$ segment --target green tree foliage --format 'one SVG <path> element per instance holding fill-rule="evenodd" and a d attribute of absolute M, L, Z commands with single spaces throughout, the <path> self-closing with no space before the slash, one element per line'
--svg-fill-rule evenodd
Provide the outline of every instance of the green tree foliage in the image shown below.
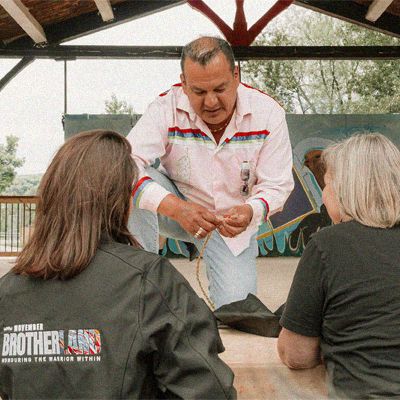
<path fill-rule="evenodd" d="M 16 176 L 13 182 L 4 192 L 5 195 L 26 196 L 36 195 L 42 174 L 32 174 L 30 175 L 20 175 Z"/>
<path fill-rule="evenodd" d="M 6 144 L 0 144 L 0 194 L 11 185 L 16 175 L 16 169 L 24 164 L 24 159 L 17 158 L 16 154 L 18 143 L 18 138 L 11 135 L 6 137 Z"/>
<path fill-rule="evenodd" d="M 117 96 L 114 94 L 111 95 L 111 100 L 105 100 L 105 112 L 108 114 L 128 114 L 133 115 L 134 113 L 133 107 L 124 100 L 118 100 Z"/>
<path fill-rule="evenodd" d="M 398 60 L 387 61 L 302 60 L 300 61 L 250 61 L 242 64 L 243 80 L 265 91 L 280 101 L 288 112 L 307 113 L 377 113 L 400 112 L 400 70 Z M 341 46 L 361 45 L 359 46 L 400 45 L 398 39 L 328 17 L 323 15 L 297 9 L 295 18 L 299 23 L 293 23 L 295 15 L 289 15 L 281 20 L 277 28 L 261 36 L 256 45 L 286 46 L 287 45 Z"/>

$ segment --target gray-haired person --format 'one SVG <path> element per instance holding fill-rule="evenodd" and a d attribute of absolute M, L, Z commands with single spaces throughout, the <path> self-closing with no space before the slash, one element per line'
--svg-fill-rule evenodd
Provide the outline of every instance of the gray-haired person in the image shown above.
<path fill-rule="evenodd" d="M 323 193 L 323 200 L 335 225 L 325 228 L 314 235 L 305 250 L 296 272 L 281 321 L 283 328 L 278 341 L 278 348 L 282 361 L 291 368 L 312 368 L 323 360 L 328 370 L 330 397 L 344 399 L 387 398 L 400 396 L 400 342 L 399 338 L 400 308 L 400 151 L 390 140 L 379 134 L 358 134 L 328 148 L 323 153 L 323 160 L 327 168 Z"/>

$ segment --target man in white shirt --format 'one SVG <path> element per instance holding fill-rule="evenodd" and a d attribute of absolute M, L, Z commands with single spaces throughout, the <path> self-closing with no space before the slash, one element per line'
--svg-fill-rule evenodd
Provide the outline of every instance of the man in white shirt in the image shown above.
<path fill-rule="evenodd" d="M 133 202 L 137 209 L 132 213 L 129 226 L 140 243 L 149 251 L 158 252 L 158 234 L 194 243 L 197 248 L 201 247 L 207 235 L 211 234 L 204 256 L 210 285 L 210 295 L 216 307 L 245 298 L 249 292 L 256 294 L 256 259 L 258 252 L 256 237 L 258 226 L 272 214 L 281 210 L 293 187 L 292 166 L 292 152 L 284 112 L 281 106 L 266 94 L 240 83 L 239 74 L 230 45 L 220 38 L 202 37 L 185 46 L 182 53 L 181 64 L 182 69 L 181 82 L 162 94 L 151 104 L 127 137 L 133 147 L 133 157 L 141 171 L 141 178 L 133 191 Z M 161 161 L 158 170 L 150 168 L 157 158 Z"/>

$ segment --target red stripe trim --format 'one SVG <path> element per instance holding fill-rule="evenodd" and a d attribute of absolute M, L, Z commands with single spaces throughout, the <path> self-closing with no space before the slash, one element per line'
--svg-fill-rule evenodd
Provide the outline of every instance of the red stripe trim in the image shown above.
<path fill-rule="evenodd" d="M 170 127 L 169 129 L 168 127 L 168 132 L 171 132 L 178 131 L 183 134 L 188 133 L 195 133 L 200 134 L 203 136 L 207 137 L 207 135 L 199 129 L 192 129 L 190 128 L 186 129 L 182 129 L 178 127 Z"/>
<path fill-rule="evenodd" d="M 169 89 L 165 91 L 160 94 L 159 93 L 159 97 L 162 97 L 166 95 L 171 90 Z M 182 85 L 181 83 L 177 83 L 173 85 L 171 86 L 173 87 L 181 87 Z"/>
<path fill-rule="evenodd" d="M 267 130 L 260 130 L 262 131 L 258 131 L 242 132 L 238 132 L 233 136 L 239 136 L 243 137 L 256 135 L 260 134 L 264 134 L 268 136 L 271 133 Z"/>
<path fill-rule="evenodd" d="M 280 102 L 276 99 L 267 93 L 260 90 L 249 85 L 242 82 L 240 83 L 247 88 L 255 90 L 269 97 L 276 102 L 283 108 L 284 108 Z"/>
<path fill-rule="evenodd" d="M 269 213 L 269 208 L 270 210 L 268 202 L 263 198 L 257 198 L 263 202 L 266 208 L 266 212 L 265 219 L 266 221 Z"/>
<path fill-rule="evenodd" d="M 132 197 L 134 197 L 136 193 L 139 188 L 143 183 L 144 182 L 147 180 L 151 180 L 151 178 L 147 176 L 146 176 L 142 178 L 137 182 L 137 183 L 132 191 Z"/>

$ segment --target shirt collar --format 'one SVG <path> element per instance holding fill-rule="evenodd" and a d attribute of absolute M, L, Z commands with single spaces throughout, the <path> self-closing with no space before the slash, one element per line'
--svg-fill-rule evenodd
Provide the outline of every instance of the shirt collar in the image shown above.
<path fill-rule="evenodd" d="M 183 87 L 180 87 L 180 89 L 179 93 L 177 97 L 177 109 L 181 110 L 188 113 L 191 120 L 194 121 L 196 117 L 196 114 L 194 110 L 190 104 L 188 97 L 183 91 Z"/>
<path fill-rule="evenodd" d="M 249 97 L 247 88 L 246 87 L 243 83 L 240 83 L 238 87 L 237 96 L 236 109 L 236 113 L 242 117 L 248 114 L 252 114 L 252 110 Z"/>

